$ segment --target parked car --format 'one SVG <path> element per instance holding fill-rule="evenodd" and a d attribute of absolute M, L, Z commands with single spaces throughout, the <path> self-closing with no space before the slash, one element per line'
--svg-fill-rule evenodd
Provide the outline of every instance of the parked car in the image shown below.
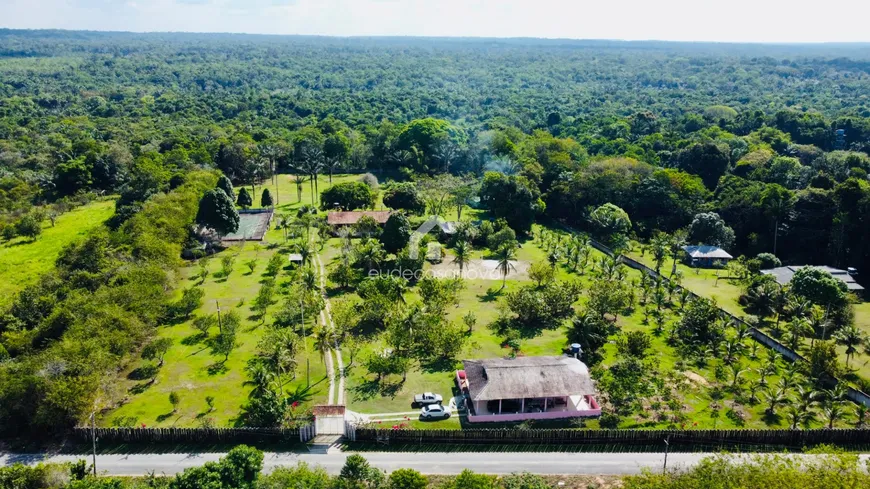
<path fill-rule="evenodd" d="M 450 413 L 447 408 L 439 404 L 432 404 L 434 405 L 429 405 L 422 408 L 420 416 L 421 419 L 446 419 L 450 417 Z"/>
<path fill-rule="evenodd" d="M 435 404 L 441 404 L 443 400 L 442 396 L 440 395 L 429 392 L 426 392 L 422 394 L 415 395 L 413 400 L 413 404 L 420 407 Z"/>

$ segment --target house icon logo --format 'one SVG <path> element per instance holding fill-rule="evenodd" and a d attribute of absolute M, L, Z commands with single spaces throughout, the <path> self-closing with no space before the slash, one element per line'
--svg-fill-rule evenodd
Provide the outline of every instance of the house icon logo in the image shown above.
<path fill-rule="evenodd" d="M 419 256 L 419 244 L 423 237 L 433 229 L 440 225 L 440 219 L 436 216 L 432 216 L 415 230 L 412 234 L 409 241 L 409 258 L 416 260 Z"/>

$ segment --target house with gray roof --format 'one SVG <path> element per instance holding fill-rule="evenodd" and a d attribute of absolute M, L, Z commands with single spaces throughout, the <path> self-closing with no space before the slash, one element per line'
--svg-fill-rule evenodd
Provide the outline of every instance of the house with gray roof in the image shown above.
<path fill-rule="evenodd" d="M 713 267 L 719 264 L 726 264 L 734 257 L 718 246 L 704 245 L 689 245 L 682 248 L 686 253 L 686 262 L 693 266 L 708 267 Z"/>
<path fill-rule="evenodd" d="M 457 383 L 465 395 L 469 422 L 503 422 L 600 416 L 601 409 L 595 398 L 597 394 L 594 383 L 585 364 L 576 358 L 569 356 L 542 356 L 470 360 L 463 361 L 464 369 L 457 372 Z"/>
<path fill-rule="evenodd" d="M 814 267 L 830 273 L 833 277 L 842 281 L 845 283 L 849 291 L 863 291 L 864 287 L 857 283 L 854 278 L 855 273 L 854 269 L 844 270 L 826 266 L 814 266 Z M 780 285 L 786 285 L 791 281 L 795 273 L 800 269 L 810 265 L 789 265 L 765 270 L 761 270 L 761 273 L 773 276 Z"/>

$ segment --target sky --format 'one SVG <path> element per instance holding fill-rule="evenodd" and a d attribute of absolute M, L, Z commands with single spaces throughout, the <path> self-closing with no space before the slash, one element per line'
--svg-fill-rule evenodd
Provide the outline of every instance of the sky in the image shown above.
<path fill-rule="evenodd" d="M 870 42 L 867 20 L 870 16 L 870 0 L 840 0 L 832 3 L 815 0 L 508 0 L 0 0 L 0 27 L 151 32 L 156 31 L 219 32 L 345 36 L 439 36 L 514 37 L 741 42 Z"/>

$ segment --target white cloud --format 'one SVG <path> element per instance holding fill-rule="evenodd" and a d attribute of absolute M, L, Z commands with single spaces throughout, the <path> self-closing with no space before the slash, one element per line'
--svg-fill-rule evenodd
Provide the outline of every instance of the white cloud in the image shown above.
<path fill-rule="evenodd" d="M 151 31 L 230 32 L 281 34 L 455 36 L 695 40 L 699 41 L 774 42 L 870 41 L 870 32 L 864 24 L 870 15 L 870 3 L 865 0 L 842 0 L 834 5 L 807 0 L 732 0 L 728 2 L 712 2 L 708 0 L 625 0 L 608 2 L 584 0 L 153 0 L 0 0 L 3 27 Z"/>

